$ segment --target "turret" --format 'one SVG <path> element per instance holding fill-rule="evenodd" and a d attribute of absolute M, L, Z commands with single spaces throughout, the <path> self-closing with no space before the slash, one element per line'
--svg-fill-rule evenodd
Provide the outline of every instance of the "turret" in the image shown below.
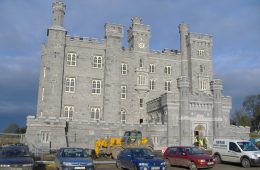
<path fill-rule="evenodd" d="M 65 11 L 66 6 L 65 5 L 63 2 L 55 2 L 52 4 L 53 12 L 52 20 L 53 22 L 53 26 L 58 26 L 63 27 L 63 26 Z"/>
<path fill-rule="evenodd" d="M 184 76 L 188 76 L 188 66 L 187 49 L 187 42 L 188 28 L 188 24 L 183 23 L 179 25 L 180 41 L 181 58 L 181 75 Z"/>

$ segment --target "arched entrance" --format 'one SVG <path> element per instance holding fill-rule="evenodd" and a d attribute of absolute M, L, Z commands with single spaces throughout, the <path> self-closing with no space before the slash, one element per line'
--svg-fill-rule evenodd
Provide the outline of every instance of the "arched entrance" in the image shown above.
<path fill-rule="evenodd" d="M 201 124 L 200 124 L 196 126 L 194 130 L 194 136 L 205 137 L 206 135 L 206 130 L 205 126 L 204 126 Z"/>

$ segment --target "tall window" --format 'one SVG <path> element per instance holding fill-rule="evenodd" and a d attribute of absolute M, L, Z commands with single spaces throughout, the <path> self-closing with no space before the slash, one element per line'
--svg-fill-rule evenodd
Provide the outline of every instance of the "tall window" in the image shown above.
<path fill-rule="evenodd" d="M 123 63 L 121 65 L 121 74 L 123 75 L 127 75 L 127 64 Z"/>
<path fill-rule="evenodd" d="M 102 56 L 94 56 L 93 59 L 93 68 L 102 68 Z"/>
<path fill-rule="evenodd" d="M 151 79 L 150 82 L 150 90 L 154 90 L 155 88 L 155 80 Z"/>
<path fill-rule="evenodd" d="M 101 80 L 92 80 L 92 94 L 101 94 Z"/>
<path fill-rule="evenodd" d="M 205 65 L 200 65 L 200 71 L 202 74 L 205 70 Z"/>
<path fill-rule="evenodd" d="M 64 117 L 71 119 L 72 119 L 74 111 L 74 107 L 72 106 L 65 106 L 64 109 Z"/>
<path fill-rule="evenodd" d="M 43 86 L 42 90 L 41 101 L 45 100 L 44 99 L 45 89 Z"/>
<path fill-rule="evenodd" d="M 149 71 L 151 73 L 155 73 L 155 64 L 150 64 Z"/>
<path fill-rule="evenodd" d="M 139 103 L 140 108 L 143 108 L 144 106 L 144 99 L 142 98 L 140 98 Z"/>
<path fill-rule="evenodd" d="M 141 58 L 139 61 L 139 67 L 142 68 L 143 66 L 143 60 Z"/>
<path fill-rule="evenodd" d="M 121 99 L 126 99 L 126 92 L 127 86 L 126 85 L 122 85 L 121 88 Z"/>
<path fill-rule="evenodd" d="M 201 79 L 200 81 L 200 85 L 199 85 L 201 90 L 207 90 L 209 85 L 208 79 Z"/>
<path fill-rule="evenodd" d="M 165 71 L 165 74 L 171 75 L 171 66 L 165 66 L 164 73 Z"/>
<path fill-rule="evenodd" d="M 67 65 L 70 66 L 76 66 L 76 60 L 77 54 L 75 53 L 68 53 L 67 56 Z"/>
<path fill-rule="evenodd" d="M 74 93 L 75 91 L 75 78 L 71 77 L 67 77 L 66 80 L 65 92 L 67 92 Z"/>
<path fill-rule="evenodd" d="M 95 120 L 96 121 L 100 120 L 100 107 L 91 107 L 91 120 Z"/>
<path fill-rule="evenodd" d="M 146 76 L 142 75 L 139 75 L 138 78 L 138 85 L 145 85 L 146 80 Z"/>
<path fill-rule="evenodd" d="M 126 112 L 123 108 L 121 111 L 121 123 L 125 124 L 126 122 Z"/>
<path fill-rule="evenodd" d="M 165 90 L 167 91 L 171 91 L 171 81 L 165 81 Z"/>
<path fill-rule="evenodd" d="M 50 141 L 50 136 L 49 132 L 45 131 L 42 131 L 41 133 L 42 139 L 42 143 L 49 143 Z"/>
<path fill-rule="evenodd" d="M 198 50 L 198 56 L 205 56 L 205 51 L 203 50 Z"/>

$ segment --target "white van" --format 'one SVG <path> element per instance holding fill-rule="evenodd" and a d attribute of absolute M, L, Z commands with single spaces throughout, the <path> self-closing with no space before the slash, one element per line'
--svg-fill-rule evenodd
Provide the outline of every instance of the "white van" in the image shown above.
<path fill-rule="evenodd" d="M 247 140 L 243 140 L 225 139 L 214 139 L 213 146 L 212 154 L 215 159 L 216 163 L 221 163 L 222 161 L 229 162 L 237 163 L 241 163 L 242 166 L 246 168 L 251 166 L 251 165 L 255 166 L 259 166 L 260 164 L 260 151 L 254 144 Z"/>

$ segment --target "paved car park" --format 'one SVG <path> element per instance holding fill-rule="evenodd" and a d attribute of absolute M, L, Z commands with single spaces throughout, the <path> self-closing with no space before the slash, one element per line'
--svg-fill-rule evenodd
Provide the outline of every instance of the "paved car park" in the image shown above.
<path fill-rule="evenodd" d="M 242 167 L 238 164 L 227 164 L 223 163 L 225 164 L 218 164 L 216 165 L 212 168 L 209 170 L 259 170 L 260 167 L 256 167 L 244 168 Z M 116 164 L 96 164 L 95 167 L 96 169 L 94 170 L 115 170 L 117 169 L 115 165 Z M 167 170 L 188 170 L 188 168 L 181 167 L 177 167 L 175 166 L 173 167 L 168 167 Z"/>

